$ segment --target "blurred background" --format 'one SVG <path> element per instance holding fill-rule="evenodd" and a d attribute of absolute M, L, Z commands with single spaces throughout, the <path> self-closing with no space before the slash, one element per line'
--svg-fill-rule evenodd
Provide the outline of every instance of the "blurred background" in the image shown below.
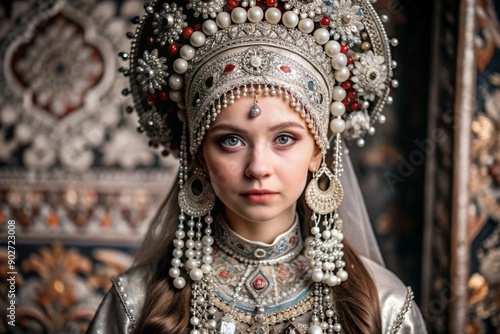
<path fill-rule="evenodd" d="M 109 278 L 127 269 L 133 263 L 133 255 L 148 221 L 173 182 L 178 162 L 170 157 L 160 158 L 158 152 L 148 147 L 147 139 L 136 131 L 138 119 L 126 112 L 131 101 L 120 92 L 129 85 L 122 73 L 128 65 L 117 56 L 119 52 L 128 50 L 130 41 L 124 35 L 135 28 L 129 19 L 143 13 L 144 1 L 49 0 L 45 1 L 0 1 L 0 289 L 0 333 L 83 333 L 103 296 L 111 284 Z M 431 333 L 500 333 L 500 25 L 498 20 L 500 0 L 471 0 L 379 0 L 374 4 L 379 14 L 388 16 L 387 28 L 389 37 L 400 40 L 392 55 L 398 64 L 395 74 L 400 86 L 393 92 L 394 102 L 384 113 L 387 120 L 362 148 L 349 144 L 351 155 L 386 264 L 408 285 L 412 286 Z M 15 271 L 16 327 L 8 325 L 8 295 L 13 286 L 7 280 Z M 9 235 L 15 235 L 15 262 L 8 248 Z"/>

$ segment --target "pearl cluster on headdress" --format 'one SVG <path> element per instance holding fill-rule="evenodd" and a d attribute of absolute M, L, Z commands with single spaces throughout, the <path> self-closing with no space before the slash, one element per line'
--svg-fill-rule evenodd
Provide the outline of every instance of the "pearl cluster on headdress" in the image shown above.
<path fill-rule="evenodd" d="M 312 36 L 317 44 L 323 47 L 324 53 L 330 58 L 336 84 L 331 101 L 330 109 L 332 121 L 329 127 L 335 133 L 343 132 L 343 136 L 348 139 L 357 139 L 360 146 L 364 144 L 363 135 L 375 133 L 373 123 L 378 120 L 382 123 L 386 120 L 380 113 L 385 104 L 393 101 L 388 95 L 390 86 L 397 87 L 397 80 L 391 80 L 392 70 L 396 65 L 390 58 L 390 45 L 397 45 L 397 40 L 388 40 L 381 23 L 387 20 L 384 16 L 378 17 L 368 0 L 353 1 L 349 0 L 315 0 L 311 1 L 291 0 L 240 1 L 236 0 L 192 0 L 181 4 L 174 2 L 145 4 L 146 16 L 133 19 L 140 24 L 135 34 L 129 32 L 129 37 L 133 38 L 131 54 L 121 53 L 122 58 L 131 60 L 131 69 L 123 71 L 131 77 L 131 90 L 124 90 L 124 93 L 133 93 L 138 113 L 143 116 L 148 109 L 162 115 L 166 122 L 179 123 L 171 115 L 186 110 L 185 92 L 185 77 L 199 49 L 204 47 L 220 30 L 235 28 L 239 25 L 264 23 L 281 26 Z M 152 146 L 164 145 L 169 152 L 178 153 L 179 133 L 175 131 L 169 136 L 160 137 L 161 142 L 153 139 Z M 143 123 L 150 123 L 150 119 L 144 115 Z M 176 116 L 185 119 L 183 115 Z M 226 93 L 221 91 L 220 96 Z"/>

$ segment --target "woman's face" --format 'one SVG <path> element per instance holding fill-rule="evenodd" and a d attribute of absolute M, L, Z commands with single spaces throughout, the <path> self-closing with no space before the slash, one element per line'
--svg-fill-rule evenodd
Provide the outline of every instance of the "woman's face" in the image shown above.
<path fill-rule="evenodd" d="M 203 156 L 215 193 L 224 205 L 227 218 L 231 226 L 243 223 L 271 222 L 290 226 L 295 215 L 296 202 L 305 188 L 308 172 L 319 168 L 321 160 L 321 152 L 300 114 L 294 111 L 282 97 L 260 97 L 258 103 L 262 111 L 260 116 L 252 118 L 249 114 L 254 99 L 250 97 L 242 97 L 222 111 L 207 133 L 202 146 Z"/>

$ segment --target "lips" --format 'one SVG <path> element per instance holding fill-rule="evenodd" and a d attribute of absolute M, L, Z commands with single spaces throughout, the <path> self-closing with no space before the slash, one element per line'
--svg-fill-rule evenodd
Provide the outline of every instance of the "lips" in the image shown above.
<path fill-rule="evenodd" d="M 270 190 L 264 189 L 253 189 L 241 194 L 241 195 L 250 202 L 261 203 L 267 202 L 273 199 L 278 193 Z"/>

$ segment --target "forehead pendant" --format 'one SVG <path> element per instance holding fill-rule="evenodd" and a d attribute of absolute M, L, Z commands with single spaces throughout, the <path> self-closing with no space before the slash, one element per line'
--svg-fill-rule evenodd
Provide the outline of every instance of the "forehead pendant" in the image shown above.
<path fill-rule="evenodd" d="M 254 96 L 254 101 L 250 109 L 249 113 L 250 117 L 257 117 L 261 115 L 261 108 L 257 105 L 258 99 L 257 100 L 257 95 Z"/>

